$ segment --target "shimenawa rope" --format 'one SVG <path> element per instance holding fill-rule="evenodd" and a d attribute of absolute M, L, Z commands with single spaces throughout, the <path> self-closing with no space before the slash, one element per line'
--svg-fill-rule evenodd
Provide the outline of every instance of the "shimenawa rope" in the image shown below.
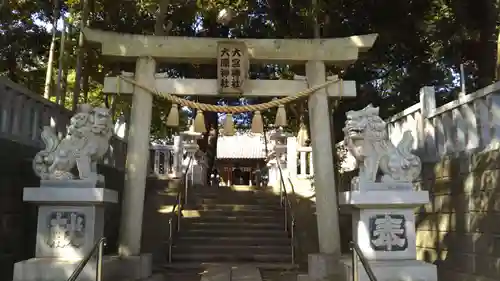
<path fill-rule="evenodd" d="M 254 116 L 252 122 L 252 132 L 257 133 L 263 133 L 263 128 L 262 117 L 260 112 L 274 107 L 278 107 L 275 123 L 276 126 L 282 127 L 286 126 L 286 113 L 284 105 L 310 95 L 316 91 L 334 83 L 340 83 L 340 97 L 342 97 L 343 91 L 343 84 L 341 79 L 337 78 L 307 89 L 293 95 L 270 101 L 265 103 L 249 105 L 229 106 L 214 105 L 210 104 L 196 102 L 181 98 L 168 93 L 161 93 L 157 91 L 139 83 L 132 79 L 120 75 L 118 78 L 126 82 L 158 96 L 165 98 L 173 104 L 167 120 L 167 126 L 175 127 L 179 124 L 178 109 L 178 105 L 184 106 L 197 109 L 197 113 L 194 124 L 195 131 L 200 132 L 206 132 L 203 115 L 203 111 L 207 111 L 227 114 L 225 124 L 224 122 L 225 133 L 230 135 L 234 134 L 234 129 L 228 128 L 233 125 L 232 114 L 254 111 Z M 119 91 L 120 80 L 117 80 L 117 91 Z"/>

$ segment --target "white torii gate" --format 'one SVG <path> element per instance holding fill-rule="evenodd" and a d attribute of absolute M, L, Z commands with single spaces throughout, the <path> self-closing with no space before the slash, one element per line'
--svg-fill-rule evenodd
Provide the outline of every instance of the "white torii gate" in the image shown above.
<path fill-rule="evenodd" d="M 224 38 L 210 38 L 136 35 L 102 31 L 86 28 L 84 34 L 87 41 L 101 44 L 103 56 L 120 60 L 130 59 L 136 61 L 135 80 L 142 85 L 155 85 L 158 92 L 166 92 L 177 95 L 215 95 L 218 91 L 217 79 L 170 79 L 155 74 L 156 61 L 203 63 L 216 63 L 218 43 Z M 248 49 L 249 59 L 254 62 L 269 63 L 306 64 L 306 80 L 248 80 L 244 86 L 244 96 L 279 96 L 292 95 L 307 88 L 326 83 L 325 63 L 340 65 L 346 65 L 356 61 L 359 52 L 367 51 L 373 46 L 377 34 L 328 39 L 233 39 L 245 43 Z M 125 255 L 140 255 L 140 250 L 145 184 L 147 172 L 147 157 L 149 149 L 149 138 L 153 97 L 143 89 L 131 85 L 123 81 L 117 81 L 118 77 L 106 77 L 104 85 L 104 93 L 116 93 L 118 83 L 121 94 L 133 94 L 128 144 L 126 171 L 127 175 L 123 197 L 123 208 L 120 235 L 120 254 Z M 328 97 L 356 97 L 355 81 L 344 81 L 342 93 L 338 82 L 317 91 L 309 97 L 309 109 L 313 158 L 315 170 L 316 204 L 320 252 L 327 254 L 340 255 L 339 226 L 337 212 L 337 198 L 334 175 L 332 138 Z"/>

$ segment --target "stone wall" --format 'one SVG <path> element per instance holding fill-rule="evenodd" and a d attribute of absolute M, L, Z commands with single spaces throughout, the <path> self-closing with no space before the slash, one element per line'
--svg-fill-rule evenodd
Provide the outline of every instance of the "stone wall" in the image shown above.
<path fill-rule="evenodd" d="M 500 280 L 500 150 L 486 152 L 457 155 L 445 157 L 439 163 L 424 163 L 422 171 L 422 180 L 417 184 L 417 188 L 430 191 L 430 202 L 416 210 L 417 247 L 417 258 L 437 265 L 439 281 L 489 281 Z M 350 216 L 341 214 L 340 218 L 343 252 L 346 252 L 348 241 L 352 239 L 351 222 Z M 340 180 L 339 191 L 345 191 L 349 189 L 349 181 L 357 172 L 350 172 L 342 175 Z"/>
<path fill-rule="evenodd" d="M 32 172 L 31 160 L 38 149 L 26 146 L 0 138 L 0 184 L 0 280 L 12 280 L 12 270 L 15 262 L 34 257 L 37 216 L 37 209 L 35 205 L 22 202 L 23 187 L 34 187 L 39 186 L 39 178 Z M 117 253 L 118 229 L 120 219 L 121 207 L 118 203 L 107 208 L 105 235 L 108 239 L 105 253 Z M 118 191 L 120 195 L 123 188 L 124 173 L 115 169 L 99 165 L 98 169 L 105 175 L 107 187 Z"/>
<path fill-rule="evenodd" d="M 33 257 L 35 248 L 36 222 L 36 210 L 35 206 L 28 204 L 24 204 L 22 200 L 24 186 L 37 186 L 40 180 L 32 173 L 30 158 L 37 151 L 0 139 L 0 177 L 0 280 L 12 280 L 12 276 L 13 266 L 15 262 Z"/>
<path fill-rule="evenodd" d="M 123 170 L 118 170 L 114 168 L 107 166 L 98 166 L 98 172 L 104 175 L 106 180 L 106 188 L 118 191 L 118 204 L 112 204 L 106 205 L 105 214 L 105 222 L 104 235 L 107 239 L 105 251 L 104 252 L 106 255 L 118 253 L 118 244 L 120 223 L 122 202 L 122 195 L 124 186 L 125 174 Z"/>
<path fill-rule="evenodd" d="M 424 164 L 422 176 L 421 188 L 430 191 L 431 202 L 418 210 L 416 223 L 417 233 L 417 246 L 418 258 L 430 262 L 435 263 L 438 267 L 439 280 L 446 281 L 487 281 L 500 280 L 500 151 L 496 150 L 488 152 L 444 158 L 438 164 Z"/>

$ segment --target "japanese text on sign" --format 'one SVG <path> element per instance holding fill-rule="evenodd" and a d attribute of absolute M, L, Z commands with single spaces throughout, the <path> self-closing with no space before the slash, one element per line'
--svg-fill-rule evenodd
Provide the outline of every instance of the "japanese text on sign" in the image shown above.
<path fill-rule="evenodd" d="M 220 42 L 218 48 L 218 77 L 219 89 L 221 93 L 241 94 L 244 90 L 242 88 L 247 75 L 248 59 L 245 43 L 239 42 Z"/>

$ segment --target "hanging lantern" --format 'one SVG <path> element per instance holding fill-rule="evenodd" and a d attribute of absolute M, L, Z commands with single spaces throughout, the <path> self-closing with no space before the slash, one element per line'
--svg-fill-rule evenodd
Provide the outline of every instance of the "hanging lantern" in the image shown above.
<path fill-rule="evenodd" d="M 221 24 L 222 25 L 227 25 L 232 19 L 234 15 L 234 13 L 232 9 L 228 8 L 223 8 L 225 9 L 220 10 L 217 16 L 217 23 Z"/>

